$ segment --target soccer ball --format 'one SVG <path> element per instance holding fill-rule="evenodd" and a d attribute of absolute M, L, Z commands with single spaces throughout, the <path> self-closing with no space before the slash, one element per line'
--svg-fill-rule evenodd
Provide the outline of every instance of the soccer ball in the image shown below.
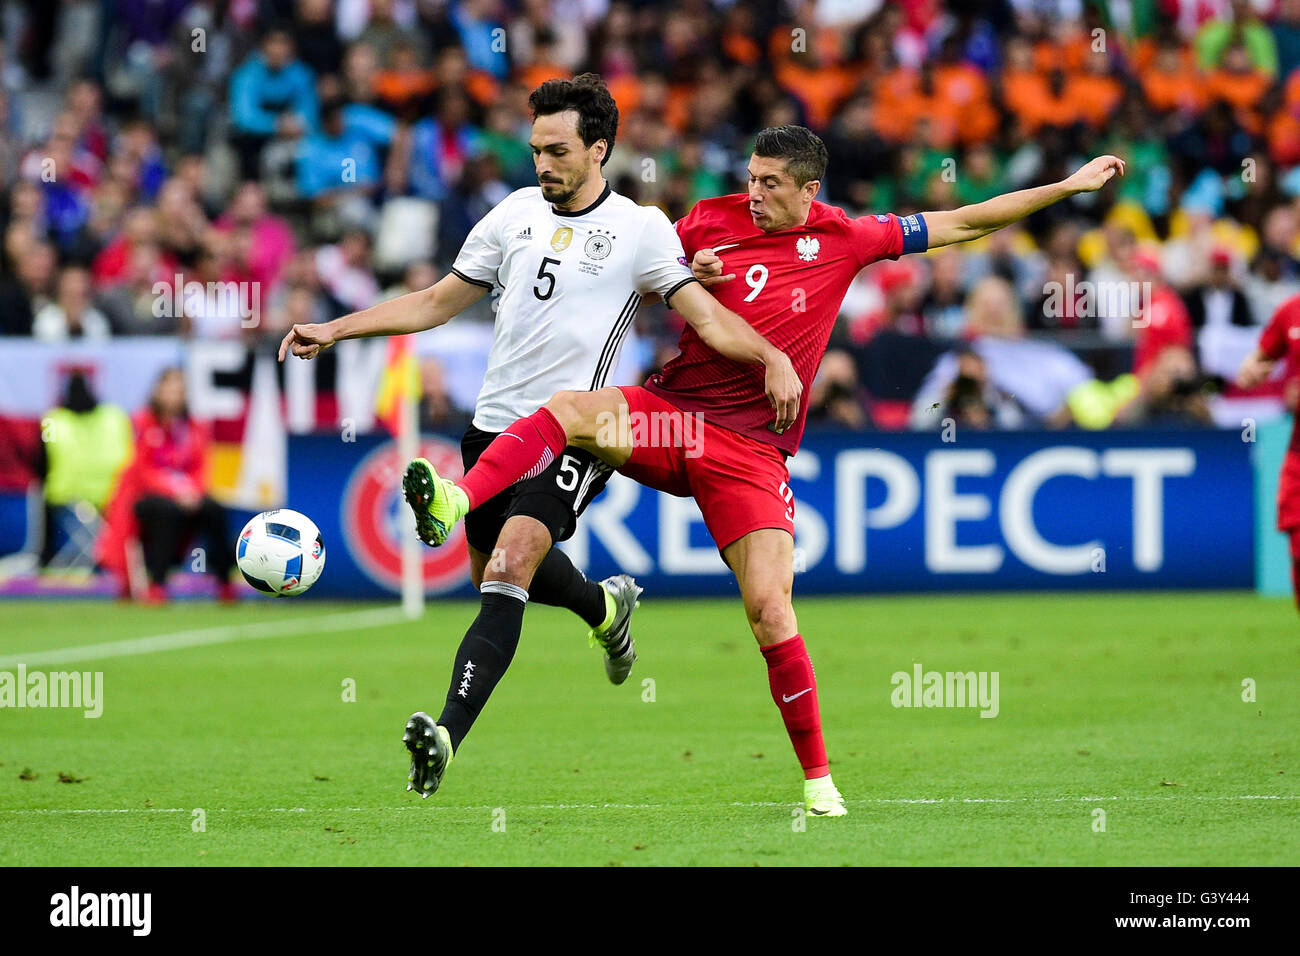
<path fill-rule="evenodd" d="M 325 562 L 325 548 L 318 527 L 303 514 L 289 509 L 277 509 L 256 515 L 243 528 L 237 542 L 236 559 L 239 570 L 248 583 L 259 590 L 282 597 L 302 594 L 310 588 L 321 575 Z"/>

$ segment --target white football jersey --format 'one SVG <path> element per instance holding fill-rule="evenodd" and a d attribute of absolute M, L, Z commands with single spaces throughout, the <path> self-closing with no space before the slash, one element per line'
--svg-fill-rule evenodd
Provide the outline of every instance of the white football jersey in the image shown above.
<path fill-rule="evenodd" d="M 474 426 L 486 431 L 500 432 L 518 419 L 534 413 L 558 390 L 593 390 L 604 386 L 617 362 L 621 347 L 643 296 L 657 292 L 666 302 L 675 290 L 693 279 L 677 234 L 661 209 L 638 205 L 607 187 L 601 197 L 588 208 L 572 213 L 557 211 L 543 196 L 540 187 L 523 188 L 509 195 L 473 227 L 451 270 L 463 280 L 490 288 L 497 298 L 494 336 L 483 384 L 476 403 Z"/>

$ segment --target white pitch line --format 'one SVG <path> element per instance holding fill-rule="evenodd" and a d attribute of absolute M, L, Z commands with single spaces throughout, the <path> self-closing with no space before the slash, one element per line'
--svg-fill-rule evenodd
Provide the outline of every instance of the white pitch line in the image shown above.
<path fill-rule="evenodd" d="M 401 608 L 385 607 L 346 613 L 196 629 L 146 637 L 10 655 L 0 657 L 0 669 L 22 664 L 32 666 L 123 657 L 193 647 L 287 636 L 308 631 L 316 633 L 383 626 L 403 619 Z"/>
<path fill-rule="evenodd" d="M 1156 801 L 1169 802 L 1177 800 L 1210 801 L 1300 801 L 1300 795 L 1152 795 L 1021 798 L 878 798 L 845 801 L 847 805 L 899 805 L 1058 803 L 1090 803 L 1117 801 Z M 439 809 L 445 811 L 493 811 L 497 806 L 430 804 L 421 801 L 385 807 L 344 807 L 340 808 L 266 807 L 204 809 L 208 813 L 317 813 L 384 813 L 400 811 Z M 0 809 L 0 814 L 28 815 L 155 813 L 192 813 L 192 808 L 137 808 L 50 808 Z M 655 810 L 680 809 L 684 804 L 507 804 L 513 810 L 533 811 L 544 810 Z M 799 806 L 799 801 L 733 802 L 724 805 L 736 808 L 766 808 Z"/>

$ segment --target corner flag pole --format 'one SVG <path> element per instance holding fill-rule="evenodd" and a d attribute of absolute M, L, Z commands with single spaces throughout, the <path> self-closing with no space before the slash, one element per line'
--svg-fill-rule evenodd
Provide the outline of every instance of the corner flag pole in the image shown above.
<path fill-rule="evenodd" d="M 403 614 L 409 620 L 419 619 L 424 614 L 424 596 L 422 566 L 423 558 L 423 547 L 415 532 L 414 520 L 405 509 L 401 509 L 408 519 L 402 535 L 401 562 L 401 594 Z M 408 462 L 419 455 L 419 427 L 418 394 L 415 389 L 406 388 L 399 390 L 397 399 L 400 404 L 398 411 L 399 428 L 397 441 L 401 462 Z"/>

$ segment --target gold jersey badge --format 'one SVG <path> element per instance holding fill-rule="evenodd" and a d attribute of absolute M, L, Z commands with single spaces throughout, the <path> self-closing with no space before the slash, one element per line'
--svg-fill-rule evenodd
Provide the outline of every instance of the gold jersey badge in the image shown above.
<path fill-rule="evenodd" d="M 550 244 L 552 249 L 557 252 L 561 252 L 567 249 L 571 242 L 573 235 L 573 229 L 569 227 L 558 227 L 553 235 Z"/>

